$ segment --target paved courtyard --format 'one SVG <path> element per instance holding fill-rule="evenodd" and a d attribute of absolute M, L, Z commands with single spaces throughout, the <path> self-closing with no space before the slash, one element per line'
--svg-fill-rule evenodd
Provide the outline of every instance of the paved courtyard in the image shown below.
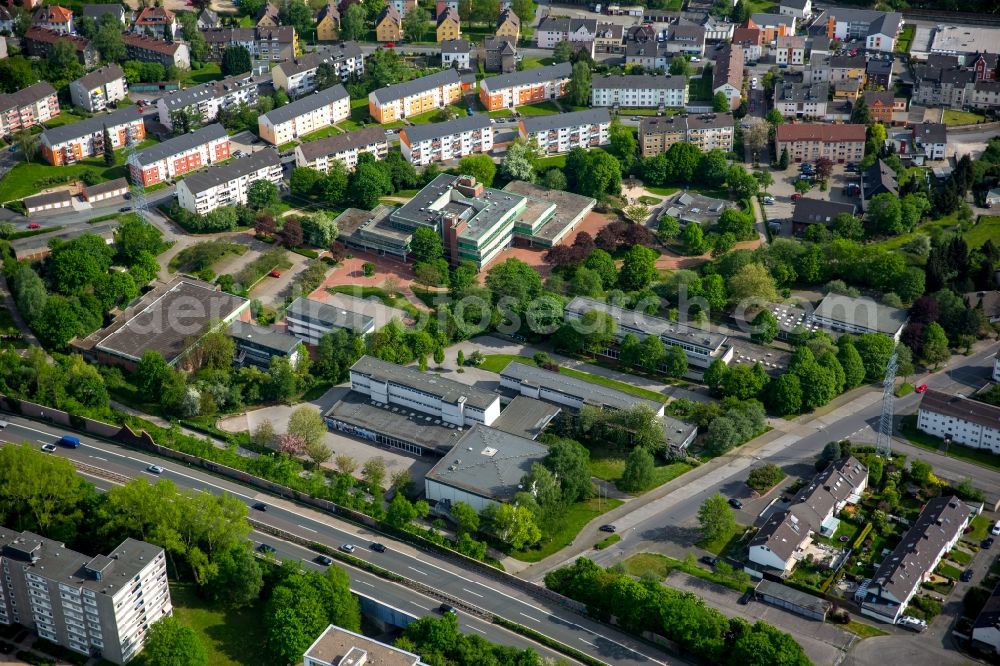
<path fill-rule="evenodd" d="M 791 220 L 795 202 L 791 198 L 796 191 L 794 185 L 800 174 L 799 164 L 790 164 L 786 171 L 772 171 L 774 182 L 767 190 L 774 198 L 776 203 L 762 207 L 768 222 Z M 844 189 L 847 184 L 860 182 L 860 174 L 847 172 L 844 165 L 835 165 L 826 191 L 822 191 L 817 184 L 802 196 L 807 198 L 855 204 L 860 206 L 860 197 L 844 195 Z M 782 231 L 784 235 L 786 226 L 790 229 L 790 225 L 782 225 Z"/>

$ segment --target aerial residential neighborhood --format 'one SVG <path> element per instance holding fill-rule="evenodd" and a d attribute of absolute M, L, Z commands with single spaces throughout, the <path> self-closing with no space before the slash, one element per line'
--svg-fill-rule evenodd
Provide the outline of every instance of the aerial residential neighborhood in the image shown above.
<path fill-rule="evenodd" d="M 1000 283 L 1000 20 L 994 1 L 647 0 L 640 4 L 464 0 L 167 0 L 102 4 L 25 0 L 0 6 L 0 557 L 0 663 L 243 666 L 718 664 L 722 666 L 941 666 L 1000 663 Z"/>

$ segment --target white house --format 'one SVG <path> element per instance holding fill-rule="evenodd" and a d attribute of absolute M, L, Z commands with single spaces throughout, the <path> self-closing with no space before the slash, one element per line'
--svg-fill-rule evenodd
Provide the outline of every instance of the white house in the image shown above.
<path fill-rule="evenodd" d="M 775 47 L 771 50 L 775 57 L 775 61 L 779 66 L 784 65 L 804 65 L 805 61 L 805 38 L 800 36 L 787 36 L 783 35 L 777 37 Z"/>
<path fill-rule="evenodd" d="M 364 71 L 364 56 L 358 44 L 352 40 L 332 45 L 325 45 L 315 52 L 280 63 L 271 70 L 274 87 L 282 89 L 294 98 L 313 91 L 317 85 L 316 76 L 321 65 L 328 64 L 342 81 L 347 81 L 353 74 L 361 75 Z"/>
<path fill-rule="evenodd" d="M 597 19 L 582 19 L 547 16 L 540 21 L 535 33 L 538 48 L 553 49 L 560 41 L 581 42 L 593 41 L 597 33 Z"/>
<path fill-rule="evenodd" d="M 117 64 L 111 64 L 89 73 L 70 83 L 70 94 L 73 105 L 82 108 L 91 113 L 96 113 L 105 110 L 109 104 L 113 105 L 127 97 L 128 88 L 123 71 Z"/>
<path fill-rule="evenodd" d="M 668 76 L 638 75 L 640 76 L 601 76 L 593 78 L 591 88 L 591 105 L 595 107 L 653 108 L 682 108 L 688 103 L 688 86 L 686 76 Z"/>
<path fill-rule="evenodd" d="M 795 17 L 796 19 L 803 20 L 809 18 L 812 13 L 812 0 L 780 0 L 779 5 L 779 14 L 782 15 Z"/>
<path fill-rule="evenodd" d="M 464 70 L 470 69 L 472 48 L 469 42 L 464 39 L 454 39 L 450 40 L 442 40 L 441 45 L 442 67 L 452 67 Z"/>
<path fill-rule="evenodd" d="M 339 160 L 350 170 L 356 168 L 359 154 L 368 153 L 374 155 L 376 160 L 384 159 L 388 152 L 388 143 L 384 130 L 377 126 L 371 126 L 363 129 L 300 144 L 295 149 L 296 166 L 312 168 L 328 174 L 332 161 Z"/>
<path fill-rule="evenodd" d="M 527 141 L 534 141 L 544 154 L 555 154 L 566 153 L 577 147 L 588 149 L 607 144 L 609 140 L 609 132 L 611 121 L 610 114 L 606 108 L 599 108 L 560 114 L 541 116 L 523 116 L 519 123 L 520 137 Z"/>
<path fill-rule="evenodd" d="M 262 139 L 274 145 L 281 145 L 349 118 L 351 112 L 349 95 L 343 85 L 338 84 L 324 90 L 313 93 L 258 117 L 259 133 Z"/>
<path fill-rule="evenodd" d="M 929 389 L 922 395 L 918 415 L 917 426 L 922 432 L 973 448 L 985 449 L 995 454 L 1000 454 L 1000 407 L 995 406 L 959 395 L 951 395 Z M 1000 374 L 995 364 L 994 374 Z"/>
<path fill-rule="evenodd" d="M 184 112 L 192 116 L 195 125 L 211 123 L 217 119 L 220 110 L 236 108 L 241 105 L 254 106 L 258 103 L 258 86 L 251 71 L 218 81 L 209 82 L 167 94 L 159 98 L 156 102 L 159 122 L 172 131 L 176 112 Z"/>
<path fill-rule="evenodd" d="M 277 186 L 281 183 L 282 171 L 278 152 L 270 147 L 255 152 L 248 157 L 239 159 L 189 175 L 179 182 L 176 189 L 179 205 L 192 213 L 205 214 L 220 207 L 246 204 L 248 191 L 251 184 L 259 180 L 271 182 Z"/>
<path fill-rule="evenodd" d="M 946 160 L 947 136 L 947 126 L 942 123 L 934 123 L 924 122 L 913 126 L 913 142 L 916 149 L 922 153 L 929 160 Z"/>
<path fill-rule="evenodd" d="M 407 126 L 400 131 L 400 148 L 404 158 L 415 165 L 424 166 L 433 162 L 457 159 L 474 154 L 490 152 L 493 148 L 494 133 L 490 117 L 486 114 L 478 114 L 458 118 L 449 122 Z"/>

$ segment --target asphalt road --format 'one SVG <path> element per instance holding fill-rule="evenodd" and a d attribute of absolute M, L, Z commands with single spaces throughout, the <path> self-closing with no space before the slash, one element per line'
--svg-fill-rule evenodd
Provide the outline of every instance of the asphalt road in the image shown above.
<path fill-rule="evenodd" d="M 126 477 L 142 477 L 153 481 L 159 478 L 168 478 L 180 487 L 200 489 L 215 494 L 228 493 L 250 505 L 264 501 L 268 506 L 266 511 L 251 510 L 254 520 L 335 548 L 350 542 L 358 547 L 354 555 L 409 579 L 431 586 L 443 594 L 529 627 L 610 664 L 681 663 L 624 634 L 602 625 L 558 604 L 540 601 L 517 588 L 464 569 L 431 553 L 423 552 L 388 537 L 234 483 L 177 463 L 89 437 L 80 436 L 82 444 L 78 449 L 59 448 L 55 454 Z M 63 433 L 58 426 L 37 423 L 15 416 L 8 416 L 9 425 L 0 434 L 1 441 L 39 445 L 57 442 Z M 390 587 L 399 588 L 381 579 L 372 578 L 373 596 L 379 596 Z M 407 598 L 409 606 L 430 613 L 435 605 Z M 383 542 L 389 549 L 384 553 L 376 553 L 368 548 L 373 541 Z M 162 475 L 151 474 L 146 468 L 154 462 L 165 469 Z M 267 535 L 263 540 L 276 547 L 291 548 Z M 466 623 L 470 618 L 464 614 L 460 618 Z"/>

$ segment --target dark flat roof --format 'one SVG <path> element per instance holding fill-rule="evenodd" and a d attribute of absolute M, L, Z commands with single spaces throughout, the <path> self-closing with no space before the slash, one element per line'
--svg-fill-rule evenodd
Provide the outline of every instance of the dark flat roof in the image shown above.
<path fill-rule="evenodd" d="M 553 418 L 560 412 L 561 408 L 553 404 L 518 394 L 501 413 L 499 417 L 490 425 L 494 428 L 515 435 L 535 440 Z"/>
<path fill-rule="evenodd" d="M 377 405 L 366 396 L 355 391 L 350 391 L 341 400 L 336 403 L 325 413 L 325 417 L 342 421 L 367 432 L 378 433 L 409 442 L 442 455 L 451 449 L 460 438 L 463 431 L 452 425 L 419 412 L 394 405 L 383 404 Z"/>
<path fill-rule="evenodd" d="M 350 311 L 304 297 L 300 297 L 291 304 L 286 311 L 287 316 L 292 317 L 331 328 L 348 329 L 360 335 L 366 333 L 374 324 L 374 318 L 363 314 Z"/>
<path fill-rule="evenodd" d="M 232 323 L 229 328 L 229 335 L 238 341 L 251 342 L 258 345 L 287 354 L 292 352 L 301 342 L 296 337 L 275 328 L 256 325 L 237 320 Z"/>

